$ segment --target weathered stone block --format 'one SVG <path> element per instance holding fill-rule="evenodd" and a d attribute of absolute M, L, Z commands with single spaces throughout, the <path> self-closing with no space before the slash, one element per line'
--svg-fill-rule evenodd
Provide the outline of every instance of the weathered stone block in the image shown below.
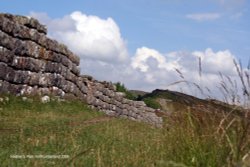
<path fill-rule="evenodd" d="M 134 101 L 134 103 L 135 107 L 139 107 L 144 106 L 142 107 L 146 106 L 145 102 L 143 101 Z"/>
<path fill-rule="evenodd" d="M 0 45 L 6 47 L 8 49 L 13 50 L 14 49 L 14 45 L 16 41 L 16 39 L 14 38 L 9 37 L 6 33 L 1 30 L 1 27 L 0 30 L 0 37 L 1 41 L 0 39 Z"/>
<path fill-rule="evenodd" d="M 1 46 L 0 47 L 0 62 L 3 62 L 7 64 L 11 64 L 13 60 L 14 54 L 14 53 L 7 49 Z"/>
<path fill-rule="evenodd" d="M 38 32 L 46 34 L 47 32 L 46 27 L 40 24 L 36 19 L 32 18 L 28 18 L 23 16 L 19 16 L 15 15 L 16 16 L 9 14 L 0 14 L 0 19 L 2 22 L 2 19 L 6 18 L 13 22 L 17 23 L 15 24 L 19 24 L 29 27 L 27 28 L 32 28 L 37 30 Z"/>

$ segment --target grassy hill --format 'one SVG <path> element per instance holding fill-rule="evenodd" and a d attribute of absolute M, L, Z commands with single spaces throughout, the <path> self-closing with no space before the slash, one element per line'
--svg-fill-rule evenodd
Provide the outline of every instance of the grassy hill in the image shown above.
<path fill-rule="evenodd" d="M 106 116 L 101 113 L 91 109 L 80 101 L 53 101 L 43 104 L 36 98 L 30 99 L 23 101 L 22 97 L 8 97 L 7 99 L 3 96 L 0 101 L 0 166 L 90 166 L 146 166 L 183 166 L 204 166 L 247 166 L 249 163 L 248 151 L 250 150 L 249 131 L 248 121 L 240 117 L 232 116 L 234 117 L 226 116 L 222 118 L 216 117 L 212 114 L 207 116 L 207 119 L 201 120 L 198 115 L 193 112 L 191 108 L 186 112 L 182 112 L 164 116 L 164 127 L 159 129 L 146 124 L 128 120 Z M 41 158 L 37 155 L 65 155 L 64 158 Z M 27 158 L 15 158 L 15 155 L 25 155 Z"/>
<path fill-rule="evenodd" d="M 196 97 L 175 91 L 165 90 L 156 89 L 150 93 L 148 93 L 140 97 L 139 100 L 143 100 L 144 101 L 150 106 L 154 108 L 159 108 L 167 112 L 186 112 L 191 109 L 192 111 L 207 112 L 211 112 L 215 114 L 225 114 L 231 112 L 233 109 L 233 114 L 241 115 L 242 117 L 245 113 L 245 110 L 239 106 L 234 105 L 230 105 L 226 103 L 217 100 L 211 99 L 200 99 Z"/>

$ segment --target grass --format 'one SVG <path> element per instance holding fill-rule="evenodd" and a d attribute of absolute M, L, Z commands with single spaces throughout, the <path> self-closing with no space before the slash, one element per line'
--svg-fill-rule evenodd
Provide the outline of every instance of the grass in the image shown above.
<path fill-rule="evenodd" d="M 155 99 L 151 97 L 146 97 L 148 98 L 144 98 L 143 100 L 147 106 L 155 109 L 162 109 L 162 107 Z"/>
<path fill-rule="evenodd" d="M 87 107 L 86 105 L 79 101 L 54 101 L 44 104 L 37 100 L 30 101 L 28 100 L 24 101 L 19 97 L 9 97 L 9 100 L 0 101 L 0 166 L 89 166 L 160 166 L 205 166 L 228 166 L 243 165 L 249 158 L 247 153 L 250 150 L 248 124 L 241 117 L 217 117 L 213 114 L 203 114 L 194 111 L 179 113 L 164 118 L 165 124 L 162 129 L 158 129 L 146 124 L 127 120 L 108 117 Z M 24 158 L 10 158 L 14 155 L 67 155 L 66 159 Z"/>
<path fill-rule="evenodd" d="M 118 82 L 114 84 L 116 87 L 116 91 L 119 92 L 123 92 L 124 93 L 126 98 L 132 100 L 136 100 L 137 98 L 137 96 L 130 92 L 125 86 L 125 85 L 119 82 Z"/>

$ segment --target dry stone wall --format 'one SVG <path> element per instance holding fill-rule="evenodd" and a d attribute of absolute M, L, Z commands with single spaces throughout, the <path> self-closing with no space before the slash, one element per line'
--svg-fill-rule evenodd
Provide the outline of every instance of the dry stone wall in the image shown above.
<path fill-rule="evenodd" d="M 162 118 L 157 116 L 154 111 L 154 109 L 147 107 L 143 101 L 134 101 L 124 98 L 124 94 L 120 92 L 115 92 L 115 87 L 112 83 L 106 82 L 100 82 L 96 80 L 95 81 L 92 77 L 84 76 L 82 78 L 84 83 L 88 86 L 88 91 L 86 101 L 89 104 L 105 112 L 106 114 L 114 116 L 119 116 L 124 118 L 128 118 L 134 120 L 146 122 L 153 124 L 159 128 L 162 124 Z"/>
<path fill-rule="evenodd" d="M 161 126 L 163 120 L 155 114 L 153 109 L 146 107 L 144 102 L 138 101 L 133 101 L 126 99 L 122 93 L 115 91 L 115 87 L 112 83 L 106 82 L 100 82 L 95 80 L 89 76 L 81 76 L 79 66 L 80 59 L 63 45 L 54 40 L 51 39 L 46 36 L 47 32 L 46 27 L 42 25 L 35 19 L 22 16 L 17 16 L 9 14 L 0 14 L 0 93 L 9 93 L 19 95 L 50 95 L 62 97 L 75 97 L 85 101 L 90 105 L 104 112 L 109 115 L 117 116 L 150 123 L 156 126 Z"/>

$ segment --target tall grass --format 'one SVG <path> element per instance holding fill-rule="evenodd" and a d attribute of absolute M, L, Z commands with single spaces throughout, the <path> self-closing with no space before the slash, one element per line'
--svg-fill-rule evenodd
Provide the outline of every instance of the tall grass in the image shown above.
<path fill-rule="evenodd" d="M 216 114 L 209 112 L 200 113 L 196 108 L 189 108 L 187 112 L 174 113 L 164 117 L 164 127 L 160 129 L 152 127 L 147 124 L 121 119 L 111 118 L 90 109 L 85 105 L 78 101 L 70 101 L 60 102 L 54 101 L 44 104 L 38 100 L 28 101 L 24 101 L 20 98 L 10 97 L 8 101 L 4 100 L 0 103 L 0 166 L 90 166 L 136 166 L 146 166 L 195 166 L 199 167 L 214 166 L 246 166 L 249 159 L 249 152 L 250 147 L 249 140 L 248 122 L 241 117 L 230 114 Z M 64 159 L 47 159 L 31 158 L 17 159 L 11 158 L 11 155 L 69 155 Z"/>
<path fill-rule="evenodd" d="M 223 99 L 219 99 L 229 104 L 232 104 L 244 106 L 246 108 L 250 108 L 250 60 L 247 68 L 243 68 L 241 62 L 242 61 L 237 61 L 234 59 L 232 59 L 233 64 L 238 77 L 237 78 L 235 77 L 229 76 L 220 72 L 218 72 L 218 77 L 221 81 L 218 83 L 213 83 L 218 86 L 216 87 L 219 89 L 219 93 L 222 95 Z M 166 86 L 169 87 L 185 83 L 189 90 L 189 91 L 193 90 L 193 88 L 198 91 L 203 98 L 207 98 L 210 99 L 214 96 L 212 95 L 216 92 L 212 92 L 210 88 L 206 87 L 207 86 L 204 87 L 201 81 L 202 81 L 203 73 L 202 61 L 200 57 L 198 57 L 198 68 L 197 68 L 199 79 L 199 83 L 194 82 L 187 79 L 180 69 L 175 69 L 175 70 L 181 79 L 170 84 Z M 192 91 L 191 94 L 195 94 Z"/>
<path fill-rule="evenodd" d="M 202 133 L 207 126 L 207 129 L 208 134 L 203 137 L 208 138 L 212 137 L 211 141 L 216 141 L 217 144 L 221 143 L 221 146 L 225 148 L 220 151 L 225 151 L 227 155 L 225 155 L 226 159 L 226 163 L 223 164 L 223 166 L 250 166 L 250 100 L 250 62 L 247 68 L 244 69 L 240 61 L 232 60 L 238 75 L 238 79 L 234 79 L 226 75 L 219 72 L 219 76 L 221 81 L 217 87 L 218 87 L 222 95 L 225 102 L 232 108 L 229 112 L 222 110 L 218 113 L 207 108 L 202 108 L 203 112 L 200 113 L 201 110 L 197 111 L 197 108 L 190 109 L 191 113 L 195 115 L 195 117 L 189 117 L 188 119 L 191 126 L 191 131 L 197 129 Z M 193 82 L 186 80 L 182 72 L 177 68 L 176 71 L 182 80 L 173 83 L 168 86 L 170 86 L 182 83 L 186 83 L 189 88 L 194 87 L 205 97 L 211 98 L 211 96 L 204 93 L 205 92 L 212 93 L 209 88 L 205 88 L 205 91 L 203 86 Z M 198 68 L 200 81 L 202 77 L 202 65 L 201 60 L 202 59 L 198 58 Z M 194 125 L 193 118 L 195 118 L 195 123 Z M 181 119 L 180 118 L 181 122 L 186 119 Z M 234 107 L 231 106 L 232 103 Z M 190 133 L 193 134 L 194 132 Z"/>

